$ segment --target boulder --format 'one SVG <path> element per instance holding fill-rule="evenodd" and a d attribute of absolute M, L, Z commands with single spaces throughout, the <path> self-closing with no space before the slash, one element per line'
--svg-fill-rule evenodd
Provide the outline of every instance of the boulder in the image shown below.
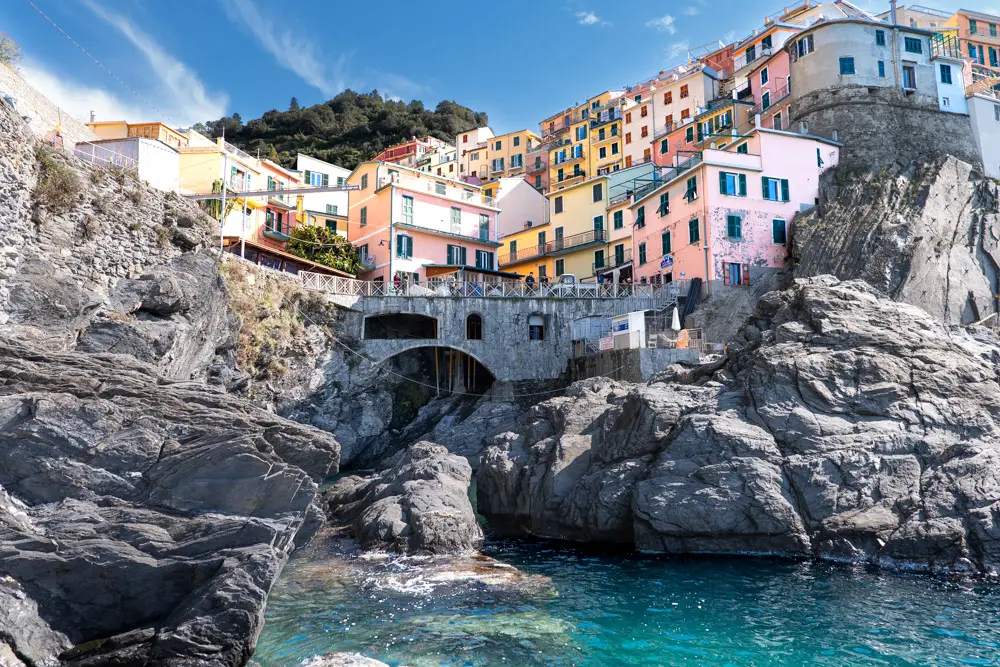
<path fill-rule="evenodd" d="M 357 653 L 335 653 L 316 657 L 308 660 L 302 663 L 300 667 L 389 667 L 386 663 L 367 657 Z"/>
<path fill-rule="evenodd" d="M 410 553 L 427 553 L 440 554 L 472 552 L 481 545 L 483 537 L 468 495 L 472 472 L 468 462 L 463 458 L 449 453 L 446 448 L 427 442 L 419 442 L 398 454 L 391 467 L 381 473 L 368 477 L 351 476 L 338 480 L 323 496 L 328 518 L 333 525 L 350 526 L 353 535 L 365 549 L 382 549 Z"/>
<path fill-rule="evenodd" d="M 575 384 L 565 395 L 531 408 L 511 431 L 496 437 L 486 452 L 477 478 L 478 509 L 500 531 L 575 540 L 624 543 L 652 552 L 767 553 L 908 564 L 929 569 L 991 571 L 1000 563 L 1000 341 L 991 331 L 948 329 L 919 308 L 894 302 L 861 281 L 842 282 L 828 276 L 796 281 L 787 291 L 767 294 L 731 348 L 724 369 L 691 385 L 665 381 L 634 385 L 595 379 Z"/>

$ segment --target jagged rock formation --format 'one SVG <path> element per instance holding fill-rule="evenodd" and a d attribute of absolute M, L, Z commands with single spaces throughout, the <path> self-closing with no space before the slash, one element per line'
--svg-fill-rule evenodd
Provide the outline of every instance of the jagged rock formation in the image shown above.
<path fill-rule="evenodd" d="M 478 477 L 478 508 L 495 527 L 517 534 L 632 544 L 645 551 L 677 552 L 776 553 L 854 560 L 877 559 L 926 567 L 989 570 L 1000 566 L 1000 343 L 991 331 L 949 331 L 920 309 L 888 300 L 862 282 L 819 277 L 767 295 L 731 347 L 728 363 L 710 379 L 688 384 L 624 385 L 600 379 L 576 384 L 567 395 L 536 405 L 486 452 Z"/>
<path fill-rule="evenodd" d="M 791 238 L 795 277 L 832 274 L 843 280 L 862 279 L 896 300 L 918 306 L 947 324 L 979 321 L 997 310 L 995 295 L 1000 292 L 1000 223 L 996 182 L 984 178 L 974 167 L 951 156 L 907 169 L 848 175 L 837 169 L 826 177 L 826 195 L 821 206 L 796 217 Z"/>
<path fill-rule="evenodd" d="M 421 441 L 400 452 L 389 469 L 368 478 L 354 476 L 341 479 L 322 495 L 330 522 L 334 525 L 349 525 L 355 538 L 367 549 L 383 549 L 409 553 L 457 554 L 473 551 L 481 545 L 483 537 L 468 496 L 472 470 L 464 458 L 451 454 L 444 447 Z"/>

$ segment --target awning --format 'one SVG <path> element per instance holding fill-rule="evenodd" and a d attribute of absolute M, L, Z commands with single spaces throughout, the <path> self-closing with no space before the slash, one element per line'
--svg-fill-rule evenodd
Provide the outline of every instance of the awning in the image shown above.
<path fill-rule="evenodd" d="M 517 280 L 523 277 L 522 274 L 482 268 L 464 265 L 448 264 L 429 264 L 424 266 L 427 273 L 428 278 L 438 277 L 463 271 L 496 277 Z"/>

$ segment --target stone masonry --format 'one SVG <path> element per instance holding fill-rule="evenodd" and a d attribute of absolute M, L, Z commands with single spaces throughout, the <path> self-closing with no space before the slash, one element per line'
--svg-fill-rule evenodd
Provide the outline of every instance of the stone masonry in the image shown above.
<path fill-rule="evenodd" d="M 99 139 L 84 123 L 72 117 L 67 111 L 62 109 L 30 85 L 11 67 L 0 64 L 0 94 L 10 95 L 15 100 L 17 112 L 26 118 L 32 132 L 38 139 L 43 139 L 59 125 L 63 139 L 63 147 L 71 152 L 76 142 L 95 141 Z"/>

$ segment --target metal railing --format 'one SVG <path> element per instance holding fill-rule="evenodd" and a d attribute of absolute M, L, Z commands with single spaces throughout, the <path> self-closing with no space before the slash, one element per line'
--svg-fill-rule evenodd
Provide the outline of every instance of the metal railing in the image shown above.
<path fill-rule="evenodd" d="M 425 297 L 448 298 L 541 298 L 564 299 L 613 299 L 621 302 L 620 312 L 630 312 L 638 310 L 660 310 L 675 301 L 680 292 L 675 283 L 664 285 L 649 285 L 601 283 L 562 283 L 555 281 L 549 284 L 536 283 L 532 286 L 520 280 L 500 280 L 493 282 L 471 282 L 442 277 L 419 281 L 410 280 L 392 281 L 368 281 L 310 272 L 300 271 L 299 275 L 304 289 L 337 295 L 359 297 Z"/>
<path fill-rule="evenodd" d="M 377 187 L 381 188 L 392 184 L 418 191 L 425 191 L 431 194 L 474 205 L 480 204 L 491 207 L 496 207 L 496 199 L 462 187 L 416 177 L 401 177 L 399 173 L 395 173 L 388 176 L 379 177 Z"/>
<path fill-rule="evenodd" d="M 73 153 L 86 161 L 99 166 L 133 170 L 138 170 L 138 160 L 131 157 L 92 143 L 80 142 L 74 146 Z"/>
<path fill-rule="evenodd" d="M 752 64 L 765 57 L 770 57 L 776 51 L 771 47 L 766 47 L 762 46 L 758 49 L 755 49 L 753 54 L 749 56 L 746 53 L 742 54 L 734 59 L 734 73 L 737 72 L 747 66 Z"/>
<path fill-rule="evenodd" d="M 535 173 L 547 170 L 548 166 L 546 162 L 540 161 L 530 162 L 526 169 L 528 173 Z"/>
<path fill-rule="evenodd" d="M 568 181 L 575 180 L 578 178 L 582 178 L 586 176 L 586 172 L 583 170 L 578 171 L 574 171 L 564 175 L 561 179 L 557 178 L 557 180 L 551 185 L 568 182 Z"/>
<path fill-rule="evenodd" d="M 763 96 L 762 101 L 749 110 L 749 114 L 751 117 L 757 114 L 759 114 L 776 105 L 790 95 L 790 87 L 786 84 L 769 95 L 767 106 L 764 105 Z"/>
<path fill-rule="evenodd" d="M 545 243 L 518 249 L 498 257 L 498 264 L 503 265 L 518 262 L 556 252 L 561 252 L 593 243 L 607 243 L 607 233 L 604 229 L 596 230 L 554 239 Z"/>
<path fill-rule="evenodd" d="M 245 160 L 254 160 L 249 154 L 245 152 L 233 145 L 227 142 L 223 141 L 223 147 L 225 151 L 231 155 L 241 158 Z"/>

